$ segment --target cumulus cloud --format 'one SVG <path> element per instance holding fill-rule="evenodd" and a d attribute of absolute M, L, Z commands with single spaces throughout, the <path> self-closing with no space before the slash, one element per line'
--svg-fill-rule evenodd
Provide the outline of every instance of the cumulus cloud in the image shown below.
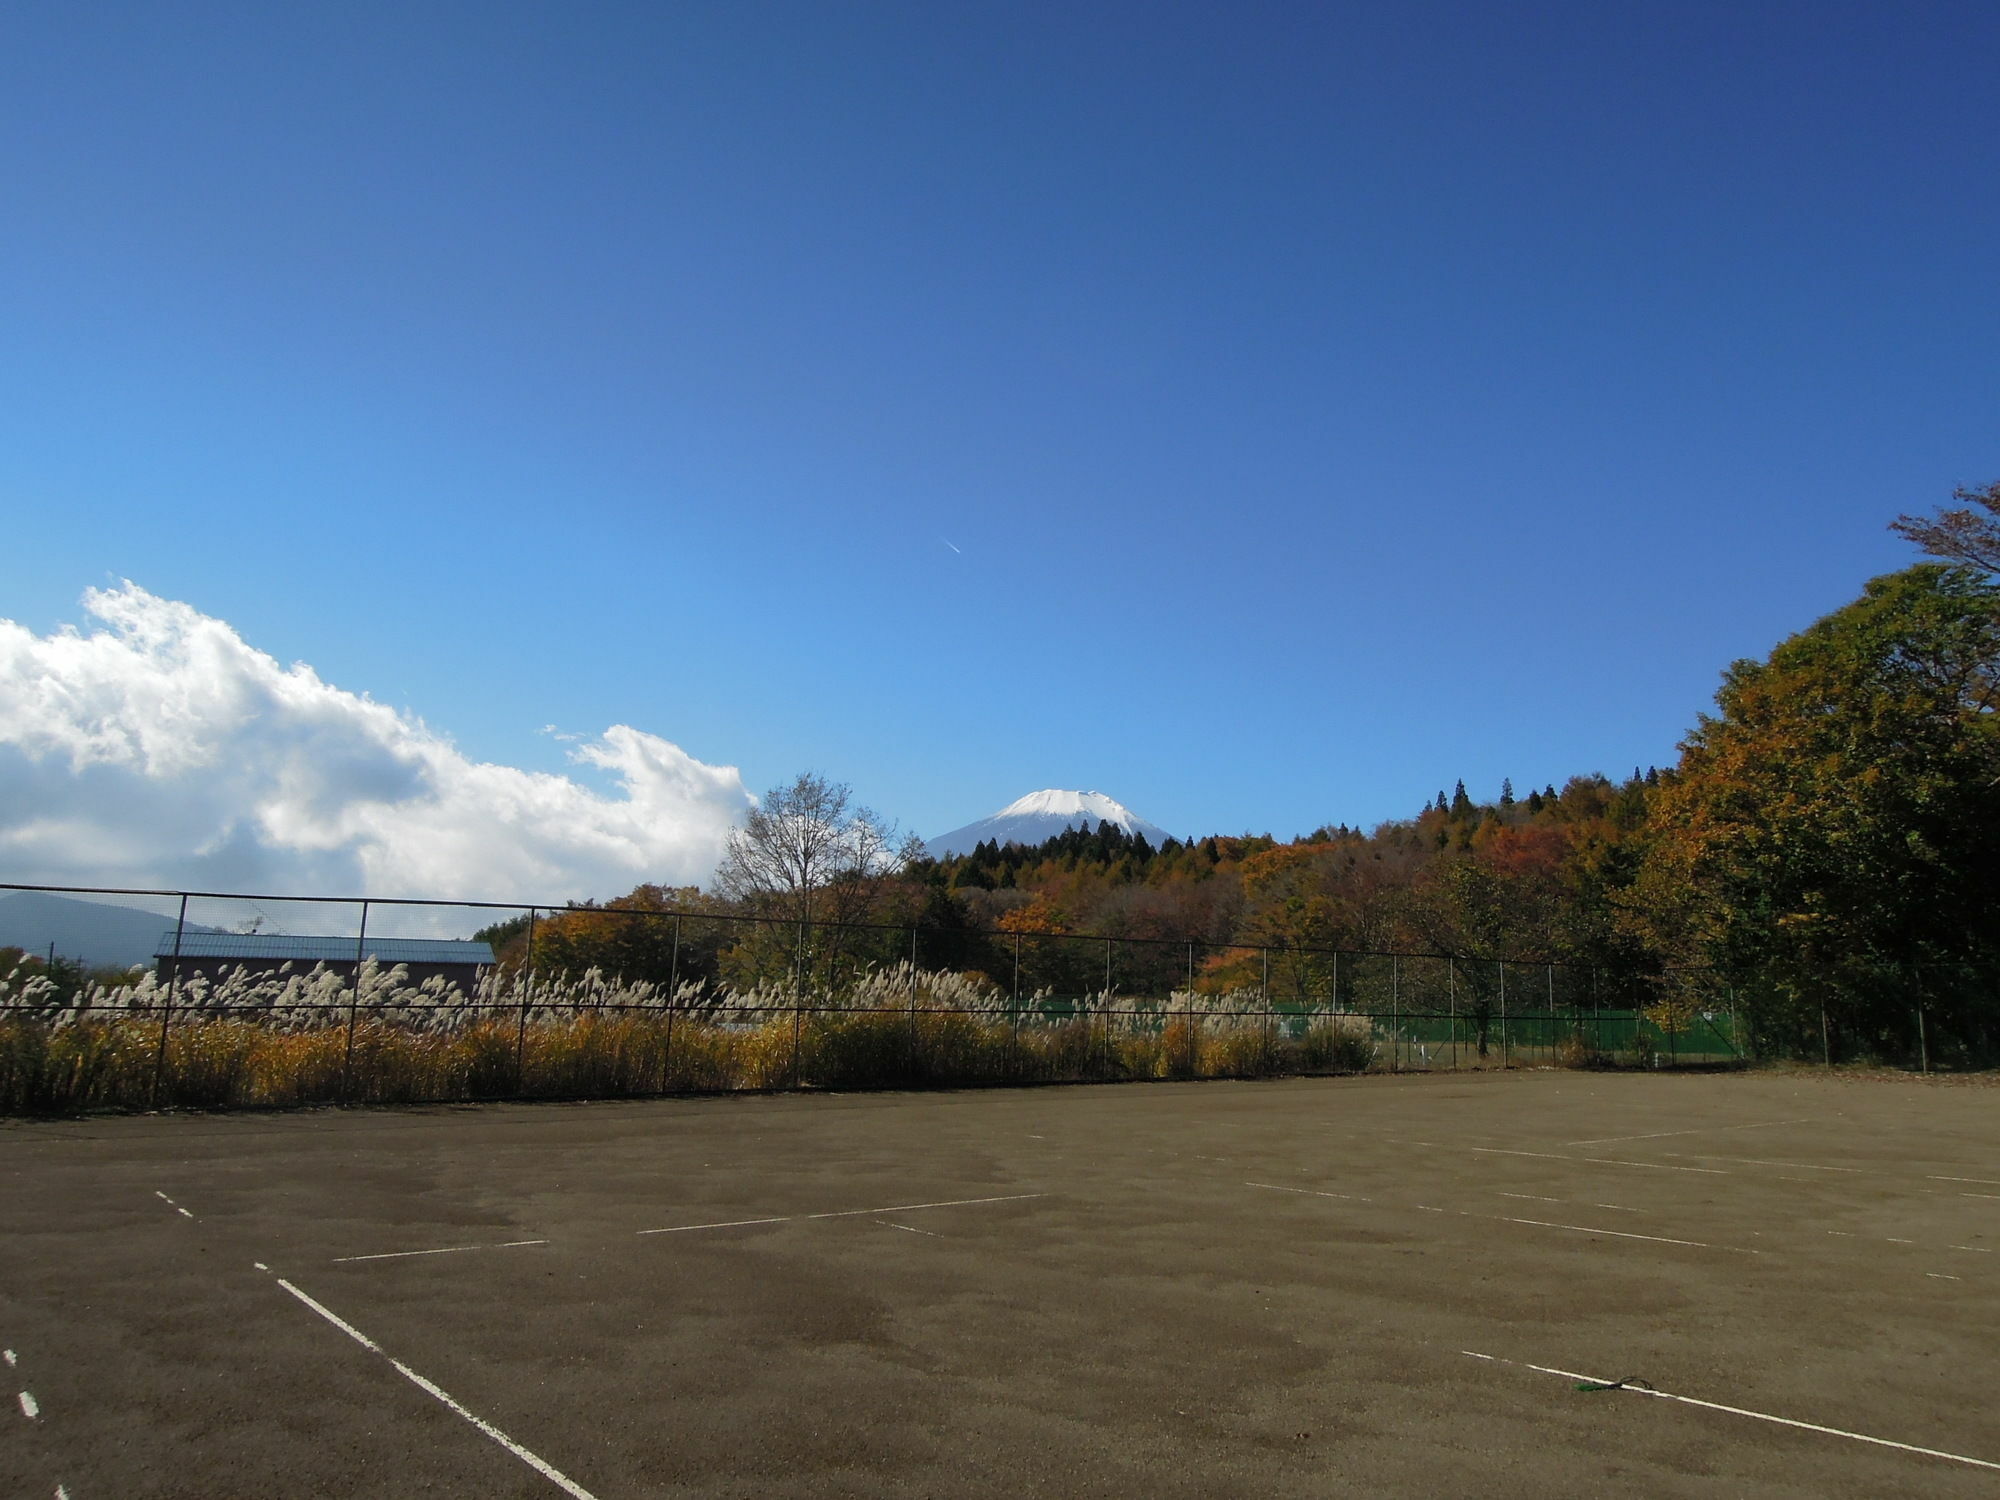
<path fill-rule="evenodd" d="M 474 761 L 418 719 L 325 682 L 305 663 L 284 667 L 222 621 L 128 583 L 83 598 L 98 628 L 38 634 L 0 619 L 0 870 L 12 881 L 506 900 L 609 896 L 644 880 L 695 884 L 711 875 L 731 825 L 751 802 L 737 769 L 699 762 L 667 740 L 621 724 L 572 744 L 570 758 L 604 782 Z"/>

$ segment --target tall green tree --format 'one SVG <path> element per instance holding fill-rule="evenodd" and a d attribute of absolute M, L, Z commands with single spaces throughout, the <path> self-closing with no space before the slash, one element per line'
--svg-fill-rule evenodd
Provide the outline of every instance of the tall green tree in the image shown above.
<path fill-rule="evenodd" d="M 2000 590 L 1970 569 L 1925 564 L 1871 581 L 1863 597 L 1779 645 L 1765 662 L 1739 661 L 1726 672 L 1715 717 L 1706 716 L 1684 743 L 1682 763 L 1654 795 L 1652 843 L 1644 883 L 1653 917 L 1689 947 L 1760 987 L 1759 1019 L 1772 1042 L 1817 1051 L 1822 1005 L 1851 1045 L 1877 1054 L 1914 1055 L 1920 1010 L 1947 1034 L 1934 1041 L 1991 1056 L 2000 1045 L 1991 967 L 2000 955 L 2000 729 Z"/>

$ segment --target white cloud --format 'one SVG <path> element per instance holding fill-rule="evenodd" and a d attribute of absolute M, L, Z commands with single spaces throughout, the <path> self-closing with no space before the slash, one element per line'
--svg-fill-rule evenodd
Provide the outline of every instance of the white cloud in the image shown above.
<path fill-rule="evenodd" d="M 0 878 L 32 882 L 507 900 L 610 896 L 644 880 L 693 884 L 710 876 L 730 827 L 750 801 L 737 769 L 700 763 L 668 741 L 621 724 L 574 745 L 571 760 L 610 778 L 604 791 L 573 777 L 472 761 L 419 720 L 325 682 L 303 662 L 288 668 L 245 642 L 229 624 L 131 585 L 87 592 L 83 603 L 102 628 L 40 635 L 0 619 Z"/>

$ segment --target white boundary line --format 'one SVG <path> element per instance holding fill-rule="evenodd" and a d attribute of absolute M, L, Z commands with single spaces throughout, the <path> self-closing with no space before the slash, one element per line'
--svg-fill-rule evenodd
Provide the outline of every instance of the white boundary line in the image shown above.
<path fill-rule="evenodd" d="M 1440 1150 L 1464 1150 L 1484 1154 L 1502 1154 L 1515 1156 L 1661 1170 L 1665 1170 L 1713 1175 L 1732 1175 L 1722 1169 L 1682 1166 L 1669 1164 L 1516 1149 L 1473 1146 L 1458 1147 L 1429 1142 L 1410 1141 L 1406 1144 Z"/>
<path fill-rule="evenodd" d="M 473 1413 L 435 1384 L 386 1352 L 379 1344 L 284 1278 L 276 1277 L 276 1283 L 297 1300 L 366 1349 L 384 1359 L 403 1376 L 572 1497 L 576 1500 L 597 1500 L 590 1492 L 497 1428 Z"/>
<path fill-rule="evenodd" d="M 1034 1199 L 1049 1196 L 1043 1192 L 966 1199 L 892 1205 L 859 1209 L 674 1226 L 638 1231 L 640 1236 L 759 1225 L 820 1220 L 843 1217 L 872 1215 L 890 1212 L 904 1212 L 955 1206 L 965 1206 Z"/>
<path fill-rule="evenodd" d="M 1655 1242 L 1722 1252 L 1761 1255 L 1761 1250 L 1601 1228 L 1534 1220 L 1510 1216 L 1485 1214 L 1461 1209 L 1451 1210 L 1420 1204 L 1401 1206 L 1434 1213 L 1449 1213 L 1481 1220 L 1570 1231 L 1587 1234 Z M 1288 1186 L 1246 1181 L 1245 1186 L 1330 1198 L 1347 1198 L 1347 1195 Z M 1371 1198 L 1352 1201 L 1375 1202 Z"/>
<path fill-rule="evenodd" d="M 1689 1160 L 1721 1161 L 1787 1169 L 1797 1171 L 1812 1171 L 1859 1175 L 1889 1176 L 1908 1181 L 1905 1173 L 1853 1166 L 1833 1165 L 1800 1161 L 1752 1158 L 1705 1153 L 1667 1152 L 1663 1154 Z M 1926 1174 L 1922 1180 L 1951 1183 L 1968 1183 L 2000 1186 L 2000 1179 L 1988 1179 L 1937 1174 Z"/>
<path fill-rule="evenodd" d="M 1638 1395 L 1653 1397 L 1775 1424 L 2000 1472 L 1999 1463 L 1814 1423 L 1668 1392 L 1629 1385 L 1616 1385 L 1616 1389 Z M 1484 1361 L 1508 1365 L 1609 1388 L 1615 1384 L 1589 1375 L 1466 1350 L 1462 1354 Z"/>
<path fill-rule="evenodd" d="M 1758 1250 L 1716 1245 L 1711 1243 L 1635 1233 L 1502 1216 L 1504 1222 L 1566 1230 L 1595 1235 L 1602 1235 L 1706 1249 L 1730 1251 L 1735 1253 L 1760 1254 Z"/>
<path fill-rule="evenodd" d="M 1281 1191 L 1303 1195 L 1318 1196 L 1349 1201 L 1373 1202 L 1373 1199 L 1328 1191 L 1308 1189 L 1299 1187 L 1253 1182 L 1246 1182 L 1245 1186 Z"/>
<path fill-rule="evenodd" d="M 1703 1127 L 1625 1136 L 1570 1141 L 1563 1143 L 1572 1146 L 1579 1146 L 1661 1138 L 1690 1134 L 1759 1128 L 1771 1128 L 1786 1125 L 1810 1122 L 1819 1117 L 1800 1117 L 1793 1119 L 1715 1127 Z"/>
<path fill-rule="evenodd" d="M 430 1249 L 347 1256 L 333 1258 L 330 1263 L 348 1263 L 477 1251 L 494 1248 L 513 1248 L 549 1244 L 546 1239 L 538 1239 L 492 1244 L 468 1245 Z"/>
<path fill-rule="evenodd" d="M 636 1232 L 641 1236 L 768 1224 L 790 1222 L 788 1216 L 749 1219 L 738 1221 L 726 1221 L 652 1229 Z"/>

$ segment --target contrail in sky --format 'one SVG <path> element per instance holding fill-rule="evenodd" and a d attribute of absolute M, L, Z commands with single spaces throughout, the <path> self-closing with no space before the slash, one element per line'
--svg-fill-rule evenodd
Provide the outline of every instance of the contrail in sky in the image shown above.
<path fill-rule="evenodd" d="M 947 539 L 940 537 L 940 540 L 955 553 L 962 555 L 962 550 Z"/>

